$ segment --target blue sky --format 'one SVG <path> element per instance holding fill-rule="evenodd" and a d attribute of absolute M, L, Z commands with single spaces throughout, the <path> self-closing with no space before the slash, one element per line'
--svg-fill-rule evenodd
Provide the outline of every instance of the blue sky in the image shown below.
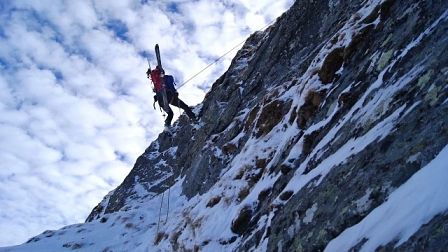
<path fill-rule="evenodd" d="M 136 159 L 162 130 L 163 117 L 159 110 L 154 110 L 150 83 L 146 78 L 147 61 L 143 54 L 149 52 L 151 63 L 155 65 L 153 50 L 155 44 L 160 43 L 165 71 L 175 76 L 177 83 L 183 83 L 250 35 L 278 17 L 293 4 L 293 0 L 267 1 L 260 0 L 192 1 L 108 1 L 17 0 L 0 2 L 0 124 L 0 229 L 4 231 L 0 237 L 0 246 L 19 244 L 48 229 L 57 229 L 65 225 L 83 222 L 94 206 L 110 191 L 120 184 L 131 169 Z M 179 89 L 180 97 L 190 106 L 201 102 L 207 90 L 228 67 L 236 50 Z"/>

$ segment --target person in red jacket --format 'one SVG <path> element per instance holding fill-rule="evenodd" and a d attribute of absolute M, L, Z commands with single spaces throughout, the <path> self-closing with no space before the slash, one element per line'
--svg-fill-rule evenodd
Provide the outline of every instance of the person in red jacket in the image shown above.
<path fill-rule="evenodd" d="M 173 105 L 180 108 L 184 110 L 189 118 L 193 121 L 193 125 L 196 129 L 199 125 L 199 122 L 196 116 L 192 111 L 189 106 L 184 103 L 178 96 L 178 93 L 174 86 L 174 82 L 172 79 L 173 77 L 169 75 L 165 75 L 165 71 L 161 67 L 157 66 L 154 70 L 148 69 L 147 73 L 147 77 L 151 79 L 154 85 L 154 89 L 153 90 L 156 94 L 155 98 L 159 105 L 168 115 L 165 121 L 164 131 L 172 135 L 170 128 L 172 119 L 174 114 L 169 105 Z M 165 103 L 163 91 L 163 84 L 165 87 L 166 99 L 167 103 Z"/>

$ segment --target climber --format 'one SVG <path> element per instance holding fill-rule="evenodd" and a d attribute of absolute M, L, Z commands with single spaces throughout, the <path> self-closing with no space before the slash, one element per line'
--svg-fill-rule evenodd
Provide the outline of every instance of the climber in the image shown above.
<path fill-rule="evenodd" d="M 162 84 L 165 84 L 166 96 L 168 103 L 184 110 L 189 118 L 193 121 L 193 127 L 197 129 L 199 126 L 199 122 L 196 116 L 192 111 L 189 106 L 184 103 L 178 96 L 178 93 L 174 86 L 174 81 L 173 77 L 169 75 L 165 75 L 165 71 L 161 67 L 157 66 L 154 70 L 151 70 L 150 67 L 146 73 L 148 78 L 152 77 L 151 78 L 154 85 L 153 91 L 157 94 L 154 98 L 158 103 L 160 107 L 164 109 L 164 110 L 168 115 L 165 121 L 164 131 L 170 135 L 172 135 L 170 128 L 173 117 L 173 112 L 169 106 L 164 106 L 164 97 L 162 88 Z"/>

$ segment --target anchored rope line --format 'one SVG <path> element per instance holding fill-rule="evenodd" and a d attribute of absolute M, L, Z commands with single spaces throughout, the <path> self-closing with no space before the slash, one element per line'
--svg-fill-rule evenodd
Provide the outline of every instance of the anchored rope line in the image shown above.
<path fill-rule="evenodd" d="M 221 56 L 213 62 L 211 63 L 203 69 L 197 73 L 192 77 L 183 83 L 184 84 L 179 85 L 177 89 L 179 89 L 184 85 L 196 77 L 204 71 L 220 60 L 225 56 L 242 44 L 247 40 L 245 39 L 237 45 Z M 260 31 L 263 30 L 273 23 L 276 19 L 274 19 L 262 28 L 256 31 Z"/>
<path fill-rule="evenodd" d="M 169 182 L 167 200 L 167 208 L 165 222 L 164 224 L 166 225 L 168 221 L 169 210 L 170 206 L 170 190 L 174 183 L 174 172 L 172 167 L 170 166 L 169 165 L 171 172 L 171 178 Z M 165 191 L 163 192 L 162 193 L 162 197 L 160 205 L 159 212 L 157 228 L 157 234 L 158 234 L 160 229 L 159 229 L 161 221 L 162 212 L 162 208 L 164 199 L 164 195 Z"/>
<path fill-rule="evenodd" d="M 167 209 L 165 223 L 166 225 L 168 222 L 169 209 L 170 205 L 170 189 L 172 185 L 172 182 L 171 182 L 169 187 L 168 190 L 168 196 Z M 174 174 L 173 175 L 174 177 Z"/>
<path fill-rule="evenodd" d="M 232 51 L 246 41 L 243 41 L 241 42 L 230 50 L 210 64 L 203 69 L 192 77 L 183 83 L 184 84 L 179 85 L 178 89 L 193 79 L 204 71 L 211 66 L 217 62 L 221 59 L 226 55 Z"/>
<path fill-rule="evenodd" d="M 159 211 L 159 215 L 157 229 L 157 235 L 159 232 L 160 220 L 162 208 L 162 205 L 164 196 L 164 192 L 162 192 L 162 197 Z"/>

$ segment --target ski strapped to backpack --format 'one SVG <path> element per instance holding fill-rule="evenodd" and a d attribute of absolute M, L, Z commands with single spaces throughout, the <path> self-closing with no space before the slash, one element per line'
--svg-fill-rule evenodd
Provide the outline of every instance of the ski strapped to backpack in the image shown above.
<path fill-rule="evenodd" d="M 176 84 L 172 75 L 165 75 L 162 66 L 160 54 L 160 50 L 158 44 L 156 44 L 155 49 L 156 56 L 157 60 L 157 66 L 155 70 L 151 70 L 151 66 L 148 57 L 148 62 L 149 68 L 147 72 L 147 77 L 151 79 L 154 85 L 153 91 L 157 94 L 154 97 L 154 101 L 153 106 L 155 110 L 155 103 L 158 102 L 158 97 L 163 100 L 161 107 L 165 111 L 169 110 L 168 104 L 172 104 L 173 97 L 169 102 L 167 96 L 167 92 L 171 92 L 172 94 L 177 95 L 177 91 L 175 87 Z"/>
<path fill-rule="evenodd" d="M 163 107 L 165 111 L 169 111 L 169 104 L 167 99 L 166 90 L 166 84 L 164 79 L 163 77 L 165 76 L 160 76 L 161 85 L 161 89 L 156 92 L 160 92 L 163 98 Z M 163 70 L 160 53 L 159 45 L 157 43 L 155 46 L 155 52 L 157 60 L 158 66 L 159 67 L 162 72 Z M 164 74 L 163 72 L 159 74 Z"/>

